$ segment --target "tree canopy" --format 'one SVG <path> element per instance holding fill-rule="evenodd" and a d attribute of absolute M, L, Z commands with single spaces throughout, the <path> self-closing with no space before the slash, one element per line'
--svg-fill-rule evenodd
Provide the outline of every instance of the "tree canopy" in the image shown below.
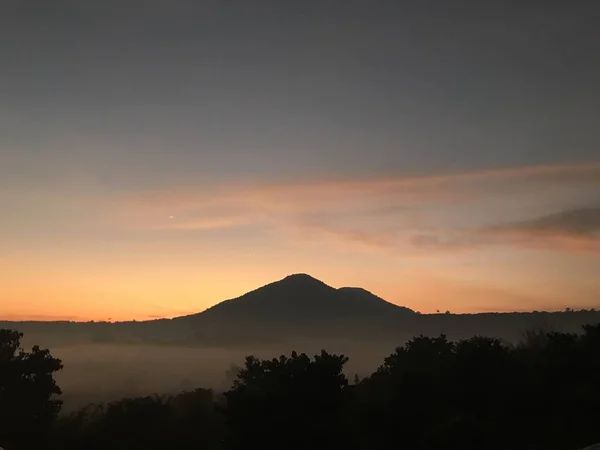
<path fill-rule="evenodd" d="M 331 354 L 324 351 L 312 358 L 303 353 L 292 352 L 290 358 L 284 355 L 270 360 L 261 360 L 252 356 L 247 357 L 245 363 L 233 385 L 232 389 L 225 393 L 228 434 L 228 443 L 231 448 L 245 448 L 247 443 L 264 437 L 276 430 L 283 435 L 294 437 L 284 445 L 289 449 L 304 449 L 318 441 L 324 446 L 338 442 L 345 435 L 343 419 L 344 408 L 348 403 L 348 381 L 342 370 L 348 360 L 347 356 Z M 281 448 L 282 443 L 277 440 L 268 440 L 260 445 L 265 449 Z"/>
<path fill-rule="evenodd" d="M 23 334 L 12 330 L 0 330 L 0 445 L 4 446 L 9 450 L 18 446 L 25 440 L 29 441 L 38 439 L 42 439 L 59 412 L 62 401 L 56 398 L 61 392 L 54 379 L 54 374 L 63 368 L 61 361 L 50 354 L 49 350 L 35 346 L 29 351 L 22 350 L 20 343 Z"/>
<path fill-rule="evenodd" d="M 382 450 L 403 448 L 421 450 L 461 449 L 518 450 L 580 450 L 600 441 L 600 324 L 584 326 L 580 334 L 545 332 L 526 333 L 523 343 L 513 345 L 492 337 L 477 336 L 453 342 L 444 335 L 434 337 L 418 336 L 395 349 L 371 375 L 350 384 L 343 372 L 349 357 L 324 351 L 312 357 L 296 352 L 271 359 L 248 356 L 242 367 L 232 367 L 228 375 L 234 382 L 222 395 L 205 389 L 196 389 L 173 396 L 150 396 L 124 399 L 104 405 L 92 405 L 77 412 L 57 418 L 60 403 L 52 397 L 60 392 L 51 375 L 62 365 L 47 352 L 35 346 L 30 353 L 19 349 L 20 333 L 3 331 L 1 348 L 1 445 L 8 450 L 36 448 L 32 443 L 44 443 L 43 448 L 59 450 L 92 450 L 99 449 L 157 450 L 167 447 L 181 449 L 235 450 L 258 446 L 264 449 L 307 449 Z"/>

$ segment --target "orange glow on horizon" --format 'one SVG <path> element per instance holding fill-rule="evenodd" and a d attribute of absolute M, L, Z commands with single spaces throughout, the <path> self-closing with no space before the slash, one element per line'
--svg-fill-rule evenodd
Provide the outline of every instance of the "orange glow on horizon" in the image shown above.
<path fill-rule="evenodd" d="M 10 203 L 21 208 L 22 218 L 7 218 L 0 243 L 5 250 L 0 257 L 0 318 L 75 318 L 79 320 L 142 320 L 194 313 L 294 273 L 307 273 L 334 287 L 360 286 L 387 300 L 426 313 L 439 311 L 466 312 L 556 309 L 599 306 L 596 277 L 600 267 L 599 210 L 577 211 L 578 199 L 592 196 L 600 184 L 600 163 L 584 165 L 527 167 L 435 176 L 318 182 L 256 184 L 216 187 L 207 192 L 197 187 L 176 188 L 155 192 L 96 192 L 92 195 L 64 192 L 4 194 Z"/>

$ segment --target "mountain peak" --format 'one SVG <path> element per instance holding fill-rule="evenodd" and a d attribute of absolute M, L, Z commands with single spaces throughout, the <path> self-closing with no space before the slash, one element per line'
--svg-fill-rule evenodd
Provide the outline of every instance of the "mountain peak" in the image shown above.
<path fill-rule="evenodd" d="M 290 279 L 303 279 L 307 280 L 307 279 L 320 281 L 306 273 L 293 273 L 283 278 L 283 280 Z"/>
<path fill-rule="evenodd" d="M 291 282 L 298 283 L 313 283 L 326 284 L 316 278 L 315 278 L 308 274 L 304 273 L 295 273 L 287 276 L 278 282 L 283 282 L 287 283 Z"/>
<path fill-rule="evenodd" d="M 411 310 L 392 304 L 361 288 L 344 288 L 336 289 L 305 273 L 295 273 L 247 293 L 237 298 L 222 302 L 195 316 L 211 322 L 217 321 L 231 325 L 241 323 L 245 326 L 250 323 L 275 324 L 290 326 L 303 323 L 307 326 L 314 326 L 318 323 L 325 324 L 342 321 L 360 321 L 369 317 L 378 317 L 383 320 Z"/>
<path fill-rule="evenodd" d="M 260 291 L 264 292 L 268 291 L 273 292 L 285 293 L 286 298 L 290 294 L 294 295 L 302 293 L 304 295 L 315 294 L 324 290 L 336 290 L 322 281 L 305 273 L 296 273 L 287 276 L 284 278 L 266 285 L 252 292 Z"/>

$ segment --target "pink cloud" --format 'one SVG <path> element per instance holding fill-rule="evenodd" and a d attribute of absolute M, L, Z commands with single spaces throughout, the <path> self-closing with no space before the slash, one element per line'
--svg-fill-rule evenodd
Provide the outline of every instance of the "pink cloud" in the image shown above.
<path fill-rule="evenodd" d="M 460 219 L 486 208 L 486 198 L 504 193 L 512 198 L 523 191 L 538 192 L 538 187 L 531 188 L 531 183 L 544 183 L 554 186 L 577 187 L 592 192 L 600 185 L 600 163 L 574 165 L 519 167 L 425 176 L 299 181 L 275 183 L 266 182 L 206 187 L 183 187 L 144 193 L 123 199 L 124 223 L 130 226 L 154 230 L 201 230 L 247 226 L 271 226 L 285 233 L 292 233 L 305 239 L 322 239 L 359 248 L 416 256 L 472 250 L 486 246 L 498 245 L 566 251 L 598 252 L 596 237 L 578 235 L 562 230 L 527 229 L 522 223 L 519 228 L 501 227 L 452 225 L 450 219 Z M 457 212 L 461 204 L 464 212 Z"/>

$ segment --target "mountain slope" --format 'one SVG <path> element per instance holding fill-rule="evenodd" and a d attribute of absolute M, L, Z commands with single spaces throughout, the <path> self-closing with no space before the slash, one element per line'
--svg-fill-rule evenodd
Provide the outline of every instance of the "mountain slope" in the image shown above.
<path fill-rule="evenodd" d="M 346 288 L 336 289 L 306 274 L 295 274 L 245 294 L 240 297 L 222 302 L 200 313 L 173 319 L 177 323 L 185 324 L 196 330 L 199 336 L 230 337 L 248 336 L 253 338 L 259 335 L 277 338 L 292 335 L 313 336 L 327 334 L 342 337 L 352 335 L 361 330 L 375 330 L 396 323 L 403 318 L 414 316 L 414 312 L 407 308 L 396 306 L 362 289 L 356 288 Z"/>
<path fill-rule="evenodd" d="M 336 289 L 306 274 L 295 274 L 245 294 L 240 297 L 222 302 L 200 313 L 185 317 L 204 321 L 211 320 L 242 321 L 246 322 L 278 320 L 283 321 L 312 321 L 335 320 L 345 318 L 383 317 L 401 313 L 413 313 L 409 309 L 394 305 L 364 290 L 357 288 L 346 288 Z"/>
<path fill-rule="evenodd" d="M 338 289 L 339 292 L 344 295 L 346 304 L 355 308 L 365 308 L 364 312 L 370 311 L 374 313 L 379 312 L 385 312 L 391 314 L 395 314 L 399 313 L 410 314 L 415 313 L 411 309 L 388 302 L 380 297 L 362 288 L 356 287 L 343 287 Z"/>

